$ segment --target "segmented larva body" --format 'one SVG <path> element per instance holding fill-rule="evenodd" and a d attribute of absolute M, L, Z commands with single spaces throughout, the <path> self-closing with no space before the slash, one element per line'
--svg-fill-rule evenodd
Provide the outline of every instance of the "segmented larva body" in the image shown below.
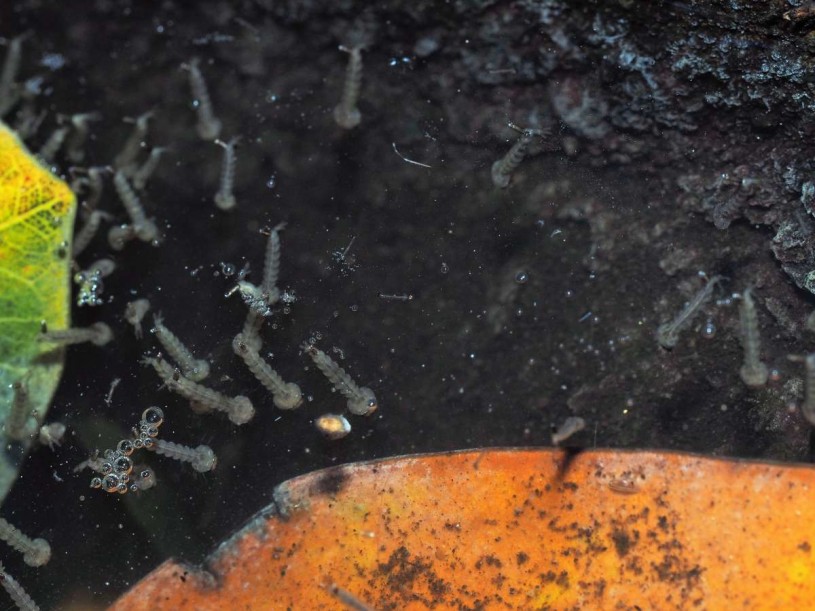
<path fill-rule="evenodd" d="M 563 423 L 552 435 L 552 444 L 556 446 L 559 444 L 585 428 L 585 420 L 580 417 L 568 417 Z"/>
<path fill-rule="evenodd" d="M 84 146 L 90 131 L 90 123 L 101 118 L 100 114 L 96 112 L 80 113 L 72 115 L 70 119 L 72 130 L 66 141 L 66 158 L 73 163 L 79 163 L 84 159 L 85 155 Z"/>
<path fill-rule="evenodd" d="M 541 137 L 544 135 L 542 131 L 533 129 L 521 129 L 511 123 L 510 126 L 521 133 L 518 139 L 504 157 L 493 163 L 491 170 L 491 174 L 494 185 L 500 188 L 505 188 L 509 185 L 512 173 L 520 164 L 526 155 L 529 145 L 535 137 Z"/>
<path fill-rule="evenodd" d="M 333 440 L 340 439 L 348 435 L 351 431 L 351 426 L 347 419 L 342 415 L 334 414 L 325 414 L 315 419 L 315 427 L 327 438 Z"/>
<path fill-rule="evenodd" d="M 21 441 L 27 437 L 27 425 L 32 409 L 29 393 L 25 382 L 18 380 L 12 384 L 13 396 L 12 404 L 5 421 L 4 426 L 5 435 L 12 440 Z"/>
<path fill-rule="evenodd" d="M 95 345 L 100 346 L 104 345 L 113 339 L 113 335 L 112 331 L 108 325 L 102 322 L 98 322 L 84 328 L 74 328 L 62 330 L 48 330 L 44 331 L 37 336 L 37 341 L 68 345 L 89 342 Z"/>
<path fill-rule="evenodd" d="M 127 119 L 134 122 L 134 127 L 121 151 L 114 159 L 114 167 L 124 175 L 128 177 L 132 176 L 137 168 L 137 159 L 142 149 L 144 141 L 146 140 L 149 128 L 149 122 L 153 115 L 153 111 L 151 110 L 134 119 Z"/>
<path fill-rule="evenodd" d="M 200 445 L 194 448 L 177 443 L 163 440 L 164 439 L 155 439 L 155 442 L 149 449 L 159 454 L 182 462 L 186 462 L 190 463 L 194 470 L 201 473 L 207 472 L 212 470 L 216 467 L 217 460 L 216 456 L 211 448 L 205 445 Z"/>
<path fill-rule="evenodd" d="M 86 221 L 80 230 L 75 235 L 72 248 L 72 254 L 75 257 L 85 250 L 85 249 L 91 242 L 95 236 L 103 219 L 107 220 L 111 218 L 109 214 L 98 210 L 93 210 L 88 216 Z"/>
<path fill-rule="evenodd" d="M 20 611 L 40 611 L 39 607 L 18 582 L 9 574 L 5 570 L 4 566 L 0 562 L 0 583 L 5 590 L 16 605 Z"/>
<path fill-rule="evenodd" d="M 148 158 L 133 174 L 133 188 L 142 191 L 146 186 L 147 182 L 155 171 L 162 155 L 168 149 L 165 147 L 156 147 L 152 149 Z"/>
<path fill-rule="evenodd" d="M 350 412 L 356 415 L 369 415 L 379 407 L 374 393 L 370 388 L 358 386 L 347 372 L 325 353 L 313 345 L 308 345 L 304 348 L 316 365 L 334 386 L 347 400 L 347 405 Z"/>
<path fill-rule="evenodd" d="M 123 250 L 126 243 L 136 238 L 136 234 L 132 225 L 128 224 L 121 224 L 110 228 L 108 232 L 107 238 L 109 246 L 114 250 L 119 251 Z"/>
<path fill-rule="evenodd" d="M 0 538 L 17 551 L 23 554 L 23 561 L 28 565 L 34 567 L 42 566 L 50 560 L 51 554 L 51 548 L 47 541 L 41 538 L 32 539 L 24 534 L 5 519 L 0 518 Z"/>
<path fill-rule="evenodd" d="M 352 129 L 361 123 L 361 114 L 357 106 L 361 86 L 362 70 L 362 61 L 361 48 L 340 46 L 340 50 L 349 54 L 341 102 L 335 107 L 333 115 L 336 123 L 344 129 Z"/>
<path fill-rule="evenodd" d="M 715 287 L 723 278 L 720 276 L 715 276 L 709 280 L 706 284 L 694 297 L 677 316 L 673 321 L 659 325 L 657 332 L 657 340 L 662 347 L 668 349 L 674 348 L 678 341 L 678 335 L 681 330 L 690 323 L 694 315 L 698 312 L 701 307 L 711 296 Z"/>
<path fill-rule="evenodd" d="M 129 183 L 125 174 L 121 171 L 117 171 L 114 175 L 114 185 L 121 200 L 132 222 L 132 227 L 135 234 L 139 239 L 146 242 L 150 242 L 154 240 L 158 237 L 158 228 L 152 220 L 147 218 L 143 207 L 137 195 Z"/>
<path fill-rule="evenodd" d="M 260 335 L 260 330 L 265 319 L 263 315 L 250 307 L 246 317 L 241 334 L 244 342 L 249 348 L 258 352 L 262 346 L 262 339 Z"/>
<path fill-rule="evenodd" d="M 159 314 L 154 316 L 154 325 L 152 332 L 157 338 L 166 351 L 179 366 L 183 375 L 194 382 L 199 382 L 204 379 L 209 375 L 210 369 L 209 363 L 204 359 L 196 359 L 189 349 L 185 346 L 182 341 L 164 325 L 162 316 Z"/>
<path fill-rule="evenodd" d="M 741 338 L 744 351 L 744 361 L 740 371 L 740 376 L 746 385 L 750 387 L 760 387 L 765 385 L 769 376 L 768 368 L 760 359 L 760 337 L 758 317 L 751 289 L 747 288 L 742 295 L 742 300 L 739 312 L 740 316 L 740 322 Z"/>
<path fill-rule="evenodd" d="M 264 260 L 263 277 L 261 285 L 261 291 L 266 297 L 266 301 L 268 305 L 273 305 L 280 299 L 280 292 L 277 286 L 279 275 L 281 248 L 279 231 L 285 228 L 285 223 L 280 223 L 271 230 L 268 237 L 266 251 Z"/>
<path fill-rule="evenodd" d="M 4 61 L 2 73 L 0 73 L 0 118 L 8 113 L 16 104 L 20 96 L 16 81 L 21 63 L 22 53 L 22 43 L 26 36 L 25 34 L 12 39 L 9 45 Z"/>
<path fill-rule="evenodd" d="M 806 376 L 805 383 L 805 395 L 804 402 L 801 407 L 802 414 L 811 425 L 815 428 L 815 353 L 809 353 L 805 359 Z"/>
<path fill-rule="evenodd" d="M 219 189 L 214 198 L 214 201 L 217 207 L 222 210 L 228 210 L 236 207 L 236 199 L 233 192 L 236 160 L 236 156 L 235 149 L 240 137 L 235 137 L 226 142 L 219 140 L 215 140 L 216 144 L 224 149 L 224 153 L 222 163 L 220 184 Z"/>
<path fill-rule="evenodd" d="M 104 174 L 112 172 L 111 166 L 95 166 L 84 169 L 86 176 L 77 179 L 74 185 L 72 182 L 72 190 L 76 193 L 79 187 L 87 187 L 88 193 L 82 203 L 80 210 L 83 217 L 86 221 L 88 216 L 97 208 L 103 192 L 104 184 Z"/>
<path fill-rule="evenodd" d="M 134 327 L 134 335 L 140 340 L 143 336 L 141 323 L 151 306 L 149 300 L 145 298 L 143 298 L 130 302 L 126 306 L 124 315 L 126 321 Z"/>
<path fill-rule="evenodd" d="M 200 62 L 199 58 L 194 58 L 188 63 L 182 64 L 181 68 L 189 72 L 189 80 L 191 89 L 195 99 L 194 102 L 197 111 L 198 121 L 196 129 L 199 136 L 205 140 L 213 140 L 219 137 L 221 129 L 221 122 L 216 118 L 208 91 L 206 83 L 199 67 Z"/>
<path fill-rule="evenodd" d="M 257 351 L 250 348 L 245 341 L 242 334 L 237 334 L 232 343 L 233 350 L 243 361 L 256 378 L 273 396 L 273 402 L 278 409 L 288 410 L 298 408 L 302 403 L 302 392 L 298 385 L 291 382 L 287 383 L 282 378 L 260 355 Z"/>
<path fill-rule="evenodd" d="M 179 373 L 164 359 L 148 357 L 143 362 L 154 367 L 168 389 L 188 399 L 198 411 L 220 411 L 226 413 L 231 421 L 237 425 L 246 424 L 254 415 L 254 408 L 250 400 L 246 397 L 241 395 L 231 398 L 190 380 Z"/>
<path fill-rule="evenodd" d="M 67 126 L 60 126 L 55 129 L 37 153 L 37 156 L 43 161 L 51 164 L 62 146 L 71 128 Z"/>

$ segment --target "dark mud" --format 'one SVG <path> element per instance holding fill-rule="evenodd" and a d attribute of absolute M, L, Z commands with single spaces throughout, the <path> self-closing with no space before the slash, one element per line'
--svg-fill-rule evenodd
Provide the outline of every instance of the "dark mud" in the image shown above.
<path fill-rule="evenodd" d="M 135 242 L 114 256 L 119 268 L 106 283 L 106 305 L 74 310 L 77 325 L 101 319 L 113 326 L 117 340 L 102 349 L 73 347 L 51 415 L 69 425 L 71 434 L 62 448 L 32 455 L 3 509 L 3 516 L 51 542 L 56 554 L 48 567 L 31 571 L 9 553 L 2 559 L 45 608 L 77 601 L 109 601 L 170 554 L 195 562 L 270 500 L 274 485 L 289 477 L 333 464 L 391 455 L 484 446 L 547 445 L 552 426 L 575 412 L 588 422 L 573 445 L 672 448 L 720 455 L 807 460 L 809 428 L 790 404 L 802 398 L 802 368 L 785 357 L 811 349 L 804 322 L 813 305 L 813 153 L 812 22 L 784 20 L 787 3 L 579 2 L 540 1 L 423 3 L 287 2 L 85 2 L 69 8 L 63 3 L 31 0 L 0 7 L 1 35 L 33 33 L 25 44 L 23 77 L 43 76 L 38 106 L 49 114 L 30 146 L 36 150 L 55 126 L 57 113 L 101 112 L 88 153 L 92 164 L 109 164 L 130 132 L 122 118 L 156 110 L 149 144 L 171 147 L 143 198 L 166 236 L 159 248 Z M 244 322 L 245 306 L 223 296 L 236 280 L 223 274 L 222 263 L 262 269 L 264 238 L 258 230 L 284 221 L 281 281 L 298 299 L 264 330 L 264 348 L 283 375 L 301 384 L 309 400 L 296 412 L 280 412 L 231 352 L 231 339 Z M 153 340 L 137 341 L 122 317 L 125 302 L 147 296 L 168 326 L 214 363 L 210 383 L 227 393 L 250 395 L 259 411 L 254 421 L 238 429 L 224 419 L 195 416 L 138 362 Z M 116 498 L 88 488 L 89 475 L 71 473 L 90 449 L 110 447 L 151 403 L 165 406 L 164 437 L 192 444 L 209 443 L 220 457 L 217 472 L 203 476 L 150 454 L 161 486 L 137 498 Z M 321 440 L 310 421 L 344 405 L 301 352 L 301 343 L 317 336 L 323 349 L 341 348 L 347 370 L 378 393 L 381 408 L 369 419 L 352 418 L 353 434 L 338 443 Z M 226 136 L 240 135 L 235 211 L 224 214 L 213 206 L 222 150 L 197 138 L 187 76 L 178 66 L 198 55 Z M 765 360 L 777 373 L 768 388 L 749 391 L 739 379 L 738 303 L 730 296 L 755 286 Z M 336 45 L 366 41 L 360 127 L 346 134 L 332 121 L 347 61 Z M 552 131 L 537 154 L 523 163 L 504 192 L 492 186 L 489 169 L 515 139 L 506 121 Z M 727 279 L 670 352 L 658 347 L 654 332 L 704 285 L 699 272 Z M 85 264 L 111 252 L 101 235 L 79 259 Z M 109 184 L 101 207 L 126 220 Z M 103 401 L 114 378 L 122 378 L 109 406 Z"/>

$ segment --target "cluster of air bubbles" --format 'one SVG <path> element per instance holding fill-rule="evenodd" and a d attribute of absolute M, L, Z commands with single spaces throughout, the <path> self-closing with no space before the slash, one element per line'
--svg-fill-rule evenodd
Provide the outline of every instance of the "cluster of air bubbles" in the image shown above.
<path fill-rule="evenodd" d="M 97 469 L 101 476 L 94 477 L 90 484 L 91 488 L 102 489 L 109 493 L 125 494 L 129 492 L 136 492 L 143 488 L 139 483 L 152 477 L 149 469 L 144 469 L 137 475 L 136 481 L 132 481 L 133 463 L 131 456 L 136 450 L 144 448 L 149 449 L 155 445 L 155 439 L 158 435 L 160 427 L 164 419 L 163 411 L 157 407 L 148 407 L 143 413 L 138 426 L 133 429 L 134 439 L 122 439 L 117 445 L 115 450 L 109 449 L 105 450 L 102 460 Z"/>
<path fill-rule="evenodd" d="M 74 275 L 74 282 L 79 286 L 77 296 L 77 306 L 100 306 L 103 302 L 101 295 L 104 290 L 104 285 L 102 279 L 102 271 L 97 269 L 92 271 L 81 271 Z"/>

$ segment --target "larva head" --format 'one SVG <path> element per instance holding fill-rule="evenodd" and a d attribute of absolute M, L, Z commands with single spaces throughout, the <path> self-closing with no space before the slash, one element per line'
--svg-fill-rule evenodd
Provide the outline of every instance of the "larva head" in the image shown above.
<path fill-rule="evenodd" d="M 236 206 L 236 199 L 234 195 L 235 194 L 222 192 L 218 191 L 214 198 L 214 202 L 217 207 L 222 210 L 230 210 Z"/>
<path fill-rule="evenodd" d="M 361 120 L 361 113 L 356 107 L 349 110 L 345 109 L 342 105 L 338 105 L 334 110 L 333 116 L 336 124 L 344 129 L 352 129 L 360 124 Z"/>
<path fill-rule="evenodd" d="M 145 221 L 133 226 L 133 231 L 138 239 L 145 242 L 152 242 L 158 239 L 159 235 L 158 227 L 152 219 L 146 219 Z"/>
<path fill-rule="evenodd" d="M 217 458 L 213 451 L 209 446 L 201 445 L 195 449 L 196 457 L 191 463 L 194 470 L 200 473 L 208 472 L 214 469 L 217 463 Z"/>
<path fill-rule="evenodd" d="M 237 425 L 245 424 L 253 418 L 255 411 L 253 406 L 248 397 L 239 395 L 231 399 L 229 406 L 229 417 L 230 421 Z"/>
<path fill-rule="evenodd" d="M 45 565 L 50 560 L 51 554 L 51 548 L 48 542 L 40 537 L 32 541 L 31 547 L 27 553 L 24 556 L 23 560 L 28 566 L 37 567 Z"/>
<path fill-rule="evenodd" d="M 360 394 L 357 399 L 348 401 L 348 408 L 351 413 L 355 415 L 369 415 L 378 409 L 378 403 L 374 393 L 370 388 L 362 387 L 360 390 Z"/>
<path fill-rule="evenodd" d="M 301 390 L 297 384 L 291 382 L 285 384 L 284 392 L 275 394 L 273 400 L 275 406 L 280 409 L 287 410 L 298 408 L 302 403 L 302 395 Z"/>
<path fill-rule="evenodd" d="M 90 341 L 97 346 L 105 345 L 113 339 L 113 334 L 111 328 L 106 324 L 102 322 L 96 322 L 90 328 L 94 331 Z"/>

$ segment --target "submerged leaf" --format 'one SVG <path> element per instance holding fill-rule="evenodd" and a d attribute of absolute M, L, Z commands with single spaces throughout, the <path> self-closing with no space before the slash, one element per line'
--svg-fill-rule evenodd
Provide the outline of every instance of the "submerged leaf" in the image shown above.
<path fill-rule="evenodd" d="M 68 186 L 37 161 L 9 128 L 0 121 L 0 420 L 6 419 L 13 400 L 12 384 L 19 381 L 27 387 L 32 411 L 36 411 L 39 419 L 43 419 L 58 384 L 63 367 L 64 349 L 35 341 L 43 323 L 50 329 L 64 329 L 69 326 L 70 308 L 70 252 L 76 201 Z M 0 454 L 0 502 L 4 498 L 16 478 L 18 468 L 26 452 L 13 448 Z"/>

